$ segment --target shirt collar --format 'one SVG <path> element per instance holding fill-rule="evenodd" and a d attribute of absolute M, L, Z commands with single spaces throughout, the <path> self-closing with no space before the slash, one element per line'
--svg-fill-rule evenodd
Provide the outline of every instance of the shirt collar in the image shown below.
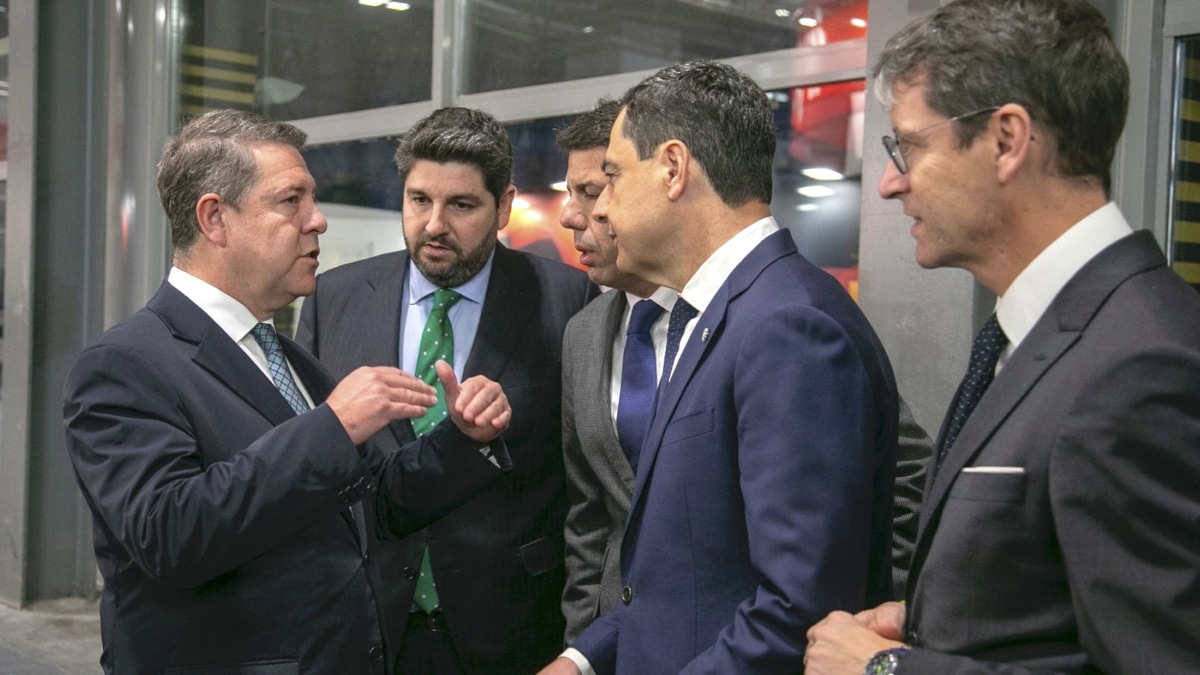
<path fill-rule="evenodd" d="M 482 269 L 474 276 L 464 283 L 452 289 L 459 293 L 465 299 L 473 302 L 482 305 L 485 299 L 495 254 L 495 248 Z M 410 258 L 409 263 L 409 305 L 416 304 L 433 293 L 440 288 L 425 277 Z"/>
<path fill-rule="evenodd" d="M 199 307 L 235 342 L 243 340 L 258 323 L 266 323 L 273 326 L 273 318 L 261 322 L 241 303 L 229 295 L 205 281 L 177 267 L 172 267 L 167 275 L 168 282 Z"/>
<path fill-rule="evenodd" d="M 703 313 L 733 270 L 765 239 L 780 229 L 773 217 L 765 217 L 745 227 L 711 254 L 707 260 L 699 267 L 680 293 L 699 313 Z"/>
<path fill-rule="evenodd" d="M 627 313 L 638 302 L 644 299 L 649 299 L 653 301 L 661 307 L 668 313 L 673 309 L 675 302 L 679 295 L 676 291 L 666 287 L 659 287 L 647 298 L 643 298 L 634 294 L 626 292 L 625 294 L 627 302 Z"/>
<path fill-rule="evenodd" d="M 1012 352 L 1024 339 L 1061 290 L 1080 269 L 1105 248 L 1133 232 L 1115 203 L 1109 202 L 1074 225 L 1043 250 L 1016 278 L 996 304 L 997 319 L 1009 342 L 1008 353 Z"/>

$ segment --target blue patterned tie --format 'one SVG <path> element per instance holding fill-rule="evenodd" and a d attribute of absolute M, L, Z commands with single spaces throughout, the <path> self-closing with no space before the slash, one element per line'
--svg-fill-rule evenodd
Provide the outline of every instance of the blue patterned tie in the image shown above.
<path fill-rule="evenodd" d="M 976 337 L 972 348 L 968 370 L 960 387 L 958 400 L 953 415 L 937 457 L 935 472 L 940 469 L 950 449 L 971 413 L 993 380 L 998 359 L 1000 354 L 1008 344 L 1008 340 L 993 314 L 984 325 Z"/>
<path fill-rule="evenodd" d="M 269 370 L 273 383 L 297 415 L 301 414 L 309 410 L 309 406 L 296 384 L 292 376 L 285 358 L 276 332 L 270 324 L 258 323 L 250 332 L 266 354 Z"/>
<path fill-rule="evenodd" d="M 650 331 L 652 326 L 664 309 L 652 300 L 646 299 L 634 304 L 627 330 L 627 337 L 623 354 L 621 384 L 616 423 L 616 430 L 621 447 L 635 472 L 639 452 L 652 415 L 656 384 L 655 350 Z"/>
<path fill-rule="evenodd" d="M 689 304 L 680 296 L 676 301 L 669 318 L 667 344 L 662 374 L 659 384 L 659 389 L 663 388 L 670 379 L 674 368 L 675 359 L 680 347 L 684 331 L 689 322 L 698 314 L 697 310 Z"/>

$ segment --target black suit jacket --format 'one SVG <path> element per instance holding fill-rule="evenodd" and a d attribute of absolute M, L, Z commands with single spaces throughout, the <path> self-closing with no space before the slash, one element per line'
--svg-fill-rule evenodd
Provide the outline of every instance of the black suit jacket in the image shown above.
<path fill-rule="evenodd" d="M 1150 232 L 1141 232 L 1114 243 L 1086 265 L 1066 285 L 1004 365 L 962 429 L 941 468 L 928 487 L 909 584 L 908 641 L 917 647 L 901 660 L 900 673 L 1185 673 L 1200 666 L 1200 296 L 1169 269 Z"/>
<path fill-rule="evenodd" d="M 564 583 L 563 530 L 566 508 L 561 431 L 561 340 L 567 321 L 597 293 L 583 272 L 550 260 L 497 246 L 476 339 L 464 368 L 464 378 L 481 374 L 501 384 L 513 409 L 512 423 L 503 436 L 512 456 L 514 470 L 433 525 L 382 549 L 379 558 L 386 587 L 390 640 L 400 645 L 423 549 L 428 542 L 442 610 L 462 662 L 469 674 L 533 673 L 555 657 L 561 649 L 564 624 L 559 602 Z M 340 267 L 319 276 L 316 293 L 304 302 L 297 340 L 309 348 L 336 377 L 362 365 L 396 365 L 399 357 L 401 304 L 406 299 L 407 254 L 399 251 Z M 411 424 L 401 422 L 393 425 L 400 438 L 412 438 Z"/>
<path fill-rule="evenodd" d="M 202 310 L 166 282 L 145 308 L 111 329 L 81 353 L 66 383 L 64 413 L 70 459 L 94 519 L 95 552 L 105 583 L 101 604 L 104 671 L 121 675 L 170 672 L 206 674 L 383 673 L 385 669 L 374 591 L 365 562 L 367 521 L 373 508 L 352 517 L 352 506 L 365 496 L 378 497 L 377 483 L 398 502 L 385 513 L 400 531 L 411 531 L 462 501 L 462 497 L 500 474 L 465 436 L 448 429 L 388 457 L 369 445 L 357 450 L 327 405 L 297 417 L 267 377 Z M 319 364 L 290 340 L 280 337 L 285 353 L 315 402 L 322 402 L 334 384 Z"/>

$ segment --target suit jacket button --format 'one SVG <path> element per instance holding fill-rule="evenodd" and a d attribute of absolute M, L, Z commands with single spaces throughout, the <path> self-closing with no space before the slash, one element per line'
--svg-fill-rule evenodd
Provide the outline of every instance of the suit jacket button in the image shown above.
<path fill-rule="evenodd" d="M 621 598 L 622 602 L 626 605 L 630 604 L 633 598 L 633 592 L 631 586 L 623 586 L 621 593 Z"/>
<path fill-rule="evenodd" d="M 412 580 L 416 579 L 418 574 L 418 570 L 412 567 L 405 567 L 403 570 L 404 577 L 408 580 Z"/>
<path fill-rule="evenodd" d="M 377 645 L 370 648 L 368 654 L 370 661 L 375 663 L 383 661 L 383 649 Z"/>

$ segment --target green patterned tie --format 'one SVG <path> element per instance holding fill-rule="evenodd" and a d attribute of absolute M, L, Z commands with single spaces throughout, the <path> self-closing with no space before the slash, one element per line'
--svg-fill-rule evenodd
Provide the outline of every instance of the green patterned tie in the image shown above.
<path fill-rule="evenodd" d="M 451 289 L 438 289 L 433 296 L 433 303 L 421 339 L 414 374 L 428 384 L 437 388 L 437 404 L 428 408 L 423 416 L 411 420 L 415 435 L 420 436 L 435 428 L 447 414 L 444 391 L 433 365 L 440 359 L 453 366 L 454 348 L 453 330 L 448 314 L 451 307 L 463 297 Z M 429 549 L 427 545 L 424 550 L 413 600 L 423 611 L 430 613 L 438 608 L 439 603 L 430 563 Z"/>

